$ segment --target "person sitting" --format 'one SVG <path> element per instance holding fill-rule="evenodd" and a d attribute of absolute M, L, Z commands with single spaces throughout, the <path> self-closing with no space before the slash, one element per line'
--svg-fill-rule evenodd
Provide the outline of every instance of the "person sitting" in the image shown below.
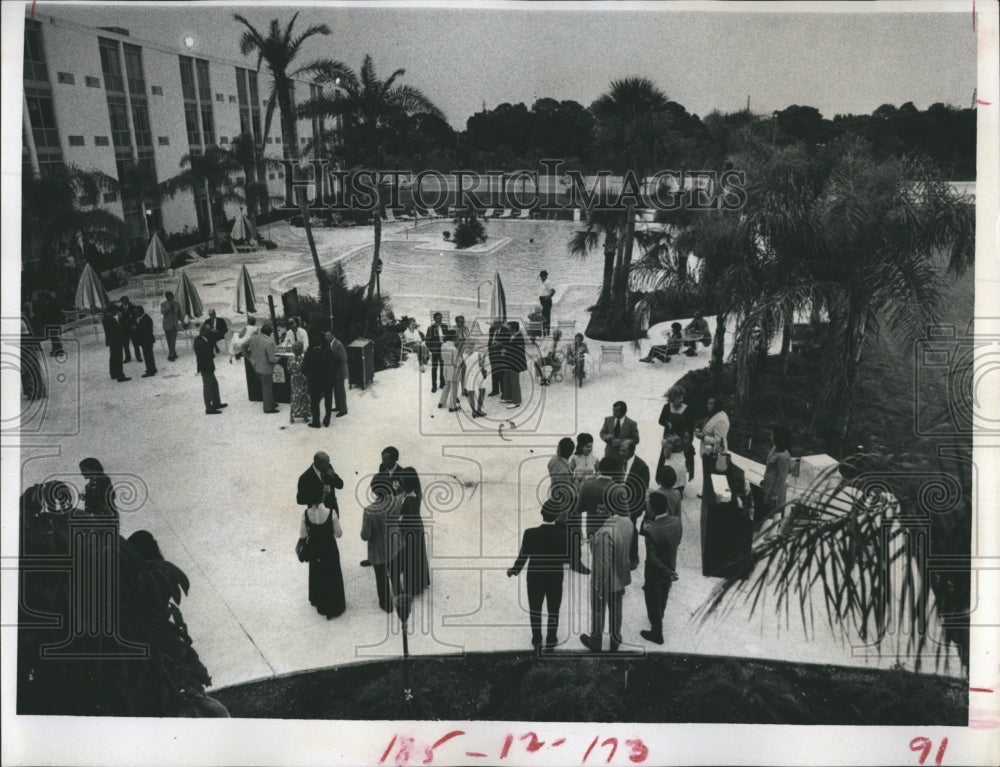
<path fill-rule="evenodd" d="M 586 376 L 585 365 L 586 356 L 589 352 L 582 333 L 577 333 L 572 344 L 567 345 L 566 354 L 567 363 L 574 371 L 576 377 L 581 383 Z"/>
<path fill-rule="evenodd" d="M 665 344 L 652 346 L 646 356 L 640 359 L 639 362 L 652 363 L 658 359 L 664 362 L 669 362 L 671 356 L 680 352 L 681 346 L 683 341 L 682 326 L 678 321 L 671 324 L 670 332 L 665 333 Z"/>
<path fill-rule="evenodd" d="M 558 351 L 561 334 L 557 328 L 548 338 L 544 339 L 541 345 L 537 345 L 539 349 L 539 356 L 534 362 L 534 368 L 540 380 L 541 385 L 548 385 L 551 379 L 559 374 L 562 367 L 562 359 Z"/>
<path fill-rule="evenodd" d="M 684 339 L 683 345 L 688 348 L 684 353 L 688 356 L 695 356 L 697 344 L 699 341 L 705 346 L 709 346 L 712 341 L 712 335 L 707 322 L 700 311 L 694 313 L 692 321 L 685 327 L 683 335 Z"/>
<path fill-rule="evenodd" d="M 405 329 L 401 334 L 402 347 L 405 352 L 417 353 L 421 371 L 423 372 L 430 355 L 425 343 L 423 334 L 419 329 L 419 325 L 415 319 L 411 319 Z"/>

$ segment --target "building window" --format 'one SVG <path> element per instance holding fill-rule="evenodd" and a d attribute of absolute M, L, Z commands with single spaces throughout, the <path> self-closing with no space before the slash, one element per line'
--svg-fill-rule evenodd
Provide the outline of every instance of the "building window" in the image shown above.
<path fill-rule="evenodd" d="M 117 201 L 117 192 L 113 191 L 103 193 L 103 200 L 105 203 Z"/>
<path fill-rule="evenodd" d="M 215 144 L 215 137 L 212 106 L 203 104 L 201 113 L 202 117 L 202 132 L 205 145 L 208 146 Z"/>
<path fill-rule="evenodd" d="M 272 143 L 272 139 L 269 135 L 265 140 L 267 144 L 268 144 Z"/>
<path fill-rule="evenodd" d="M 221 136 L 219 140 L 221 144 L 228 144 L 228 138 L 224 136 Z"/>
<path fill-rule="evenodd" d="M 275 173 L 271 172 L 267 174 L 270 181 L 275 179 Z"/>
<path fill-rule="evenodd" d="M 87 87 L 96 88 L 101 88 L 101 82 L 98 77 L 90 76 L 85 76 L 85 83 Z"/>
<path fill-rule="evenodd" d="M 236 96 L 230 95 L 229 95 L 228 99 L 229 103 L 237 103 L 237 101 Z"/>
<path fill-rule="evenodd" d="M 195 82 L 194 77 L 193 59 L 189 57 L 179 56 L 182 88 L 182 92 L 184 100 L 196 100 Z"/>
<path fill-rule="evenodd" d="M 62 72 L 57 72 L 57 79 L 60 84 L 66 84 L 75 85 L 75 78 L 72 73 Z"/>
<path fill-rule="evenodd" d="M 110 91 L 124 92 L 124 82 L 118 48 L 118 42 L 109 39 L 99 38 L 99 49 L 106 89 Z"/>
<path fill-rule="evenodd" d="M 159 136 L 158 139 L 158 145 L 163 146 L 169 145 L 169 137 L 167 136 Z"/>
<path fill-rule="evenodd" d="M 119 148 L 131 146 L 131 136 L 129 128 L 127 108 L 124 97 L 109 93 L 107 98 L 113 144 Z"/>
<path fill-rule="evenodd" d="M 284 173 L 281 171 L 280 170 L 277 174 L 277 176 L 279 179 L 283 179 L 284 177 Z"/>
<path fill-rule="evenodd" d="M 243 176 L 237 176 L 234 180 L 234 184 L 237 186 L 242 186 L 245 182 L 245 177 Z"/>
<path fill-rule="evenodd" d="M 82 135 L 68 135 L 68 142 L 70 146 L 80 147 L 85 145 L 84 138 Z"/>
<path fill-rule="evenodd" d="M 156 95 L 161 96 L 163 95 L 163 90 L 161 86 L 154 85 L 150 87 L 152 95 Z"/>
<path fill-rule="evenodd" d="M 216 98 L 217 103 L 218 102 L 225 103 L 225 95 L 221 93 L 217 93 L 215 94 Z"/>
<path fill-rule="evenodd" d="M 141 47 L 125 43 L 123 48 L 125 67 L 130 95 L 146 97 L 145 83 L 142 66 Z"/>
<path fill-rule="evenodd" d="M 39 22 L 32 20 L 26 20 L 25 25 L 24 63 L 23 78 L 25 80 L 48 83 L 48 77 L 42 41 L 42 28 Z"/>
<path fill-rule="evenodd" d="M 109 146 L 109 138 L 106 136 L 94 136 L 94 146 Z"/>
<path fill-rule="evenodd" d="M 51 93 L 48 89 L 25 87 L 24 92 L 27 104 L 32 133 L 37 148 L 43 147 L 59 149 L 60 145 L 53 106 Z"/>
<path fill-rule="evenodd" d="M 198 109 L 196 103 L 185 103 L 184 107 L 185 121 L 189 145 L 193 148 L 201 146 L 201 141 L 200 130 L 198 120 Z"/>

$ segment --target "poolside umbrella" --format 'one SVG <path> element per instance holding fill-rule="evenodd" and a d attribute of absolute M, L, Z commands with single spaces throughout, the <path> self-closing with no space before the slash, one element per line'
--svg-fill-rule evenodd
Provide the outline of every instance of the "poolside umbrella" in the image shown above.
<path fill-rule="evenodd" d="M 242 209 L 236 219 L 231 232 L 231 238 L 235 241 L 246 241 L 252 239 L 256 239 L 257 235 L 256 231 L 252 223 Z"/>
<path fill-rule="evenodd" d="M 493 321 L 499 320 L 502 322 L 507 322 L 507 306 L 505 293 L 499 273 L 500 272 L 496 272 L 492 289 L 490 307 L 490 314 Z"/>
<path fill-rule="evenodd" d="M 257 311 L 255 294 L 253 285 L 245 265 L 241 267 L 240 275 L 237 280 L 236 291 L 236 301 L 234 309 L 237 313 L 253 313 Z"/>
<path fill-rule="evenodd" d="M 157 234 L 154 232 L 151 238 L 145 255 L 144 262 L 147 268 L 153 270 L 166 269 L 170 267 L 170 256 Z"/>
<path fill-rule="evenodd" d="M 74 305 L 79 309 L 93 312 L 107 308 L 112 303 L 105 290 L 98 275 L 89 264 L 85 264 L 77 288 Z"/>
<path fill-rule="evenodd" d="M 200 317 L 203 312 L 203 306 L 197 291 L 186 272 L 182 272 L 175 291 L 175 297 L 182 307 L 184 314 L 191 317 Z"/>

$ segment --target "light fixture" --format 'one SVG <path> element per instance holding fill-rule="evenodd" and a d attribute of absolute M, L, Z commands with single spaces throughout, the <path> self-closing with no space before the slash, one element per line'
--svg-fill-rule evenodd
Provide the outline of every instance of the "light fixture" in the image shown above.
<path fill-rule="evenodd" d="M 189 49 L 193 48 L 195 43 L 195 39 L 190 36 L 184 37 L 184 45 Z"/>

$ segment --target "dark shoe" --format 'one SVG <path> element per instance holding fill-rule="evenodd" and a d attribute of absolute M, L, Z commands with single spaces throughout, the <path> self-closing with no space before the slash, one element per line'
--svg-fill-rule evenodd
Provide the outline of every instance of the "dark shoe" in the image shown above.
<path fill-rule="evenodd" d="M 338 411 L 336 415 L 337 419 L 338 418 L 348 415 L 347 411 Z"/>
<path fill-rule="evenodd" d="M 307 425 L 311 428 L 320 428 L 320 424 L 318 423 L 310 423 Z"/>
<path fill-rule="evenodd" d="M 572 567 L 573 571 L 582 575 L 590 575 L 592 571 L 588 567 L 580 563 L 577 567 L 573 568 Z"/>
<path fill-rule="evenodd" d="M 221 414 L 221 411 L 216 409 L 209 409 L 204 412 L 208 415 L 214 415 Z"/>
<path fill-rule="evenodd" d="M 138 357 L 138 356 L 135 358 L 137 362 L 141 362 L 140 363 L 144 361 L 142 357 Z"/>
<path fill-rule="evenodd" d="M 436 386 L 432 386 L 431 393 L 432 391 L 432 394 L 437 392 L 437 388 Z"/>
<path fill-rule="evenodd" d="M 637 361 L 641 362 L 646 363 L 653 363 L 653 359 L 646 357 L 642 358 L 641 358 Z"/>
<path fill-rule="evenodd" d="M 486 396 L 490 396 L 490 397 L 499 395 L 499 392 L 491 392 Z"/>
<path fill-rule="evenodd" d="M 149 372 L 141 374 L 141 377 L 150 377 L 155 376 L 155 373 L 147 373 Z"/>
<path fill-rule="evenodd" d="M 487 414 L 483 411 L 482 410 L 478 410 L 474 413 L 479 417 L 486 417 Z"/>
<path fill-rule="evenodd" d="M 549 652 L 553 651 L 557 645 L 557 639 L 553 638 L 549 638 L 551 639 L 547 639 L 544 645 L 544 651 Z"/>
<path fill-rule="evenodd" d="M 692 349 L 688 349 L 685 353 L 686 356 L 696 356 L 696 352 Z"/>
<path fill-rule="evenodd" d="M 443 403 L 439 403 L 437 407 L 440 409 L 442 409 L 444 408 L 444 404 Z"/>
<path fill-rule="evenodd" d="M 330 424 L 331 418 L 332 413 L 327 411 L 323 419 L 323 426 L 327 427 Z M 316 425 L 319 426 L 318 422 Z"/>
<path fill-rule="evenodd" d="M 600 652 L 600 647 L 595 647 L 592 643 L 590 638 L 588 634 L 581 634 L 579 637 L 580 642 L 589 650 L 592 652 Z"/>
<path fill-rule="evenodd" d="M 656 634 L 650 630 L 640 630 L 640 636 L 645 640 L 658 645 L 662 645 L 664 642 L 662 634 Z"/>
<path fill-rule="evenodd" d="M 365 559 L 360 562 L 360 566 L 364 567 L 368 567 L 372 566 L 372 564 L 369 559 Z"/>
<path fill-rule="evenodd" d="M 123 382 L 132 380 L 131 378 L 122 376 L 117 378 L 117 382 Z"/>
<path fill-rule="evenodd" d="M 221 409 L 228 407 L 228 403 L 217 403 L 214 408 Z"/>
<path fill-rule="evenodd" d="M 458 408 L 448 408 L 449 412 L 455 412 L 460 409 Z"/>
<path fill-rule="evenodd" d="M 531 642 L 532 647 L 537 649 L 541 647 L 542 643 L 541 637 L 532 637 Z"/>
<path fill-rule="evenodd" d="M 512 403 L 507 405 L 507 409 L 517 409 L 521 407 L 520 403 Z"/>
<path fill-rule="evenodd" d="M 272 414 L 280 412 L 279 408 L 276 407 L 269 410 L 265 410 L 264 413 L 267 414 Z"/>
<path fill-rule="evenodd" d="M 617 642 L 612 641 L 609 645 L 609 652 L 613 653 L 617 651 L 619 647 L 619 643 Z"/>

